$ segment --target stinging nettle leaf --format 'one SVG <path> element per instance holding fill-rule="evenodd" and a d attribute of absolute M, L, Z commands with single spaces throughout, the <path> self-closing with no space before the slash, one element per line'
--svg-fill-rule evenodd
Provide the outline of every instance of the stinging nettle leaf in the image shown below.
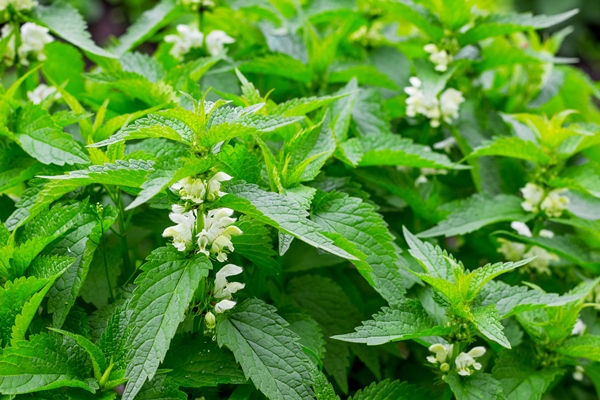
<path fill-rule="evenodd" d="M 217 339 L 220 346 L 227 346 L 234 354 L 248 378 L 269 398 L 280 398 L 302 400 L 312 398 L 312 390 L 310 386 L 313 382 L 309 367 L 310 362 L 300 346 L 298 336 L 288 328 L 288 323 L 275 313 L 275 308 L 258 300 L 247 300 L 236 306 L 226 319 L 219 320 L 217 328 Z"/>

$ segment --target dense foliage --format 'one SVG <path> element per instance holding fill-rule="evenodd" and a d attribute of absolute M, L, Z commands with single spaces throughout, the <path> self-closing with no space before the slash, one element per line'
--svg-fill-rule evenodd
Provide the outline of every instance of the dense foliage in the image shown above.
<path fill-rule="evenodd" d="M 64 0 L 45 6 L 30 0 L 0 0 L 2 77 L 0 108 L 0 347 L 0 399 L 173 399 L 400 400 L 593 399 L 600 386 L 600 159 L 600 89 L 568 59 L 556 55 L 569 28 L 548 35 L 543 30 L 568 21 L 578 10 L 552 16 L 499 12 L 491 0 L 229 0 L 161 0 L 108 46 L 100 47 L 92 39 L 79 12 Z"/>

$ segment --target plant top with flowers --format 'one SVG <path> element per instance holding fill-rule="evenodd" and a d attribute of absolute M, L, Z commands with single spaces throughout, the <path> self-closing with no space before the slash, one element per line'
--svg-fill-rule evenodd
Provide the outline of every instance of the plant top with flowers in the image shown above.
<path fill-rule="evenodd" d="M 556 29 L 578 12 L 544 15 L 510 13 L 485 0 L 353 0 L 349 1 L 161 0 L 107 46 L 93 40 L 80 13 L 67 1 L 0 0 L 1 37 L 0 156 L 0 399 L 100 399 L 443 400 L 594 399 L 600 384 L 600 133 L 599 86 L 557 53 L 570 28 Z"/>

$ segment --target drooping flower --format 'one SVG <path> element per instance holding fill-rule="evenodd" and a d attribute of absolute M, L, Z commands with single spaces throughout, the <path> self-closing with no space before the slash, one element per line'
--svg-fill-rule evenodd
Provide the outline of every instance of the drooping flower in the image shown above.
<path fill-rule="evenodd" d="M 188 177 L 179 181 L 171 186 L 171 190 L 179 194 L 183 200 L 190 200 L 195 203 L 199 204 L 204 202 L 206 195 L 206 185 L 204 181 L 199 178 Z"/>
<path fill-rule="evenodd" d="M 448 66 L 452 61 L 452 55 L 448 54 L 446 50 L 439 50 L 435 44 L 429 44 L 423 47 L 425 51 L 430 54 L 429 59 L 435 66 L 435 70 L 440 72 L 444 72 L 448 70 Z"/>
<path fill-rule="evenodd" d="M 231 309 L 236 305 L 236 301 L 228 300 L 224 299 L 226 300 L 222 300 L 215 305 L 215 312 L 219 314 Z"/>
<path fill-rule="evenodd" d="M 189 52 L 193 48 L 200 48 L 203 46 L 204 38 L 204 34 L 194 27 L 183 24 L 179 24 L 176 28 L 179 34 L 171 34 L 164 37 L 165 42 L 169 43 L 173 43 L 173 46 L 169 52 L 173 57 L 179 60 L 183 59 L 183 56 Z"/>
<path fill-rule="evenodd" d="M 460 91 L 452 88 L 448 88 L 441 94 L 440 99 L 441 111 L 442 117 L 446 123 L 451 123 L 458 118 L 460 105 L 465 101 L 465 99 Z"/>
<path fill-rule="evenodd" d="M 584 373 L 585 371 L 583 367 L 579 365 L 577 365 L 572 375 L 574 380 L 579 381 L 583 381 L 584 377 Z"/>
<path fill-rule="evenodd" d="M 166 228 L 161 236 L 166 237 L 172 237 L 174 247 L 180 251 L 185 251 L 193 242 L 193 236 L 196 219 L 196 210 L 185 212 L 182 206 L 174 205 L 173 208 L 173 212 L 168 215 L 170 219 L 177 224 L 177 225 Z"/>
<path fill-rule="evenodd" d="M 430 346 L 428 350 L 436 355 L 432 356 L 428 356 L 427 361 L 433 364 L 440 364 L 440 367 L 445 364 L 447 364 L 446 360 L 447 361 L 451 355 L 453 350 L 453 344 L 446 345 L 437 343 Z"/>
<path fill-rule="evenodd" d="M 518 234 L 522 236 L 528 237 L 532 237 L 532 233 L 528 226 L 525 223 L 517 221 L 515 221 L 511 223 L 511 228 L 512 228 L 517 231 Z"/>
<path fill-rule="evenodd" d="M 41 84 L 32 91 L 27 91 L 27 98 L 35 104 L 39 104 L 48 97 L 52 96 L 53 99 L 61 98 L 61 94 L 57 92 L 55 87 L 48 86 L 45 84 Z"/>
<path fill-rule="evenodd" d="M 207 35 L 206 40 L 206 44 L 208 52 L 212 55 L 216 56 L 224 53 L 225 49 L 224 44 L 230 44 L 235 43 L 235 39 L 227 35 L 224 31 L 220 30 L 214 30 Z"/>
<path fill-rule="evenodd" d="M 552 217 L 556 218 L 561 216 L 564 210 L 566 210 L 570 202 L 569 198 L 563 195 L 567 190 L 565 189 L 555 189 L 550 192 L 544 199 L 541 204 L 541 209 L 545 212 L 548 217 Z"/>
<path fill-rule="evenodd" d="M 227 264 L 217 272 L 215 279 L 214 292 L 213 297 L 220 299 L 232 299 L 232 294 L 244 288 L 245 284 L 238 282 L 228 282 L 226 277 L 238 275 L 244 270 L 240 267 L 233 264 Z"/>
<path fill-rule="evenodd" d="M 217 172 L 213 177 L 208 180 L 207 187 L 207 201 L 214 201 L 220 197 L 224 196 L 226 193 L 220 191 L 221 186 L 221 182 L 231 180 L 232 178 L 231 176 L 223 172 Z"/>
<path fill-rule="evenodd" d="M 479 370 L 483 367 L 481 364 L 475 361 L 475 359 L 484 355 L 487 350 L 483 347 L 479 346 L 472 349 L 467 353 L 462 352 L 456 357 L 455 362 L 456 367 L 459 375 L 463 376 L 467 376 L 471 375 L 473 371 L 471 367 L 475 370 Z"/>
<path fill-rule="evenodd" d="M 34 23 L 28 22 L 21 26 L 20 30 L 21 40 L 21 44 L 15 52 L 15 39 L 14 35 L 10 39 L 4 56 L 4 60 L 7 65 L 12 65 L 16 54 L 18 53 L 19 59 L 19 63 L 28 67 L 30 61 L 44 61 L 46 57 L 43 51 L 46 44 L 55 40 L 48 34 L 49 30 Z M 2 38 L 8 37 L 12 32 L 12 25 L 6 24 L 2 29 Z"/>
<path fill-rule="evenodd" d="M 242 234 L 242 231 L 237 227 L 231 225 L 237 220 L 231 217 L 233 210 L 226 208 L 222 208 L 209 211 L 204 217 L 204 228 L 197 236 L 199 251 L 208 256 L 215 255 L 218 261 L 223 262 L 227 260 L 227 252 L 232 252 L 234 248 L 230 238 Z"/>
<path fill-rule="evenodd" d="M 520 190 L 523 195 L 524 200 L 521 204 L 522 208 L 526 211 L 531 212 L 537 212 L 539 209 L 539 205 L 542 201 L 544 197 L 544 189 L 541 187 L 533 183 L 527 183 L 525 187 Z"/>

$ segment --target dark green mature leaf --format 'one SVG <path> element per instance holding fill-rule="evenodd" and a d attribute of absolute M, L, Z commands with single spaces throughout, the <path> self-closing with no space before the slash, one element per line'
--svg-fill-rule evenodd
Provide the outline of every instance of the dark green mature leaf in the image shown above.
<path fill-rule="evenodd" d="M 446 375 L 445 382 L 448 383 L 457 400 L 506 400 L 506 397 L 499 382 L 490 375 L 485 373 L 477 373 L 471 376 L 461 377 L 454 371 L 453 371 Z"/>
<path fill-rule="evenodd" d="M 352 260 L 357 259 L 353 255 L 333 244 L 332 240 L 323 235 L 321 227 L 317 224 L 307 219 L 308 213 L 294 200 L 276 193 L 264 191 L 257 186 L 238 181 L 223 185 L 222 191 L 228 193 L 217 202 L 216 206 L 228 207 L 245 214 L 261 222 L 274 227 L 284 233 L 289 234 L 313 246 L 344 258 Z"/>
<path fill-rule="evenodd" d="M 286 117 L 301 116 L 305 115 L 317 109 L 325 106 L 341 98 L 341 96 L 323 96 L 319 97 L 313 96 L 312 97 L 302 98 L 296 98 L 277 105 L 273 110 L 272 114 Z"/>
<path fill-rule="evenodd" d="M 314 382 L 313 388 L 315 392 L 315 396 L 316 400 L 340 400 L 339 396 L 335 392 L 333 387 L 327 380 L 325 374 L 319 371 L 315 367 L 313 374 L 314 379 L 315 383 Z"/>
<path fill-rule="evenodd" d="M 491 142 L 485 142 L 480 146 L 474 149 L 473 152 L 468 155 L 468 157 L 495 156 L 500 156 L 509 157 L 533 161 L 542 164 L 546 164 L 551 160 L 550 156 L 545 153 L 544 152 L 539 145 L 532 141 L 525 140 L 518 137 L 499 137 Z"/>
<path fill-rule="evenodd" d="M 127 30 L 119 39 L 119 43 L 113 51 L 118 55 L 122 55 L 143 42 L 152 36 L 163 26 L 167 24 L 181 12 L 181 8 L 176 0 L 161 0 L 155 7 L 144 12 Z"/>
<path fill-rule="evenodd" d="M 492 376 L 499 381 L 507 400 L 518 400 L 522 399 L 535 400 L 540 400 L 557 375 L 561 373 L 560 369 L 551 368 L 540 369 L 536 362 L 535 354 L 530 351 L 522 349 L 516 349 L 511 351 L 504 351 L 500 352 L 496 362 L 492 371 Z"/>
<path fill-rule="evenodd" d="M 500 321 L 500 315 L 494 304 L 486 306 L 472 309 L 472 321 L 476 327 L 486 338 L 495 342 L 507 348 L 511 348 L 510 344 L 503 332 L 503 327 Z"/>
<path fill-rule="evenodd" d="M 38 23 L 47 27 L 54 33 L 69 42 L 77 46 L 82 50 L 98 56 L 110 58 L 117 58 L 116 55 L 97 46 L 93 41 L 90 34 L 87 30 L 85 21 L 78 11 L 65 1 L 58 1 L 47 7 L 37 7 L 34 16 L 34 20 Z"/>
<path fill-rule="evenodd" d="M 94 377 L 96 380 L 100 380 L 104 371 L 106 370 L 107 366 L 107 361 L 104 355 L 98 347 L 86 337 L 77 334 L 62 330 L 49 328 L 53 331 L 63 335 L 72 339 L 82 348 L 87 352 L 91 359 L 92 363 Z"/>
<path fill-rule="evenodd" d="M 6 348 L 0 357 L 0 391 L 4 394 L 15 394 L 26 393 L 63 387 L 78 387 L 94 393 L 98 388 L 98 382 L 88 377 L 92 367 L 87 354 L 73 339 L 55 334 L 51 335 L 44 334 L 30 336 L 30 341 L 20 340 L 15 342 L 12 347 Z"/>
<path fill-rule="evenodd" d="M 243 216 L 236 224 L 244 234 L 236 236 L 231 239 L 235 249 L 235 253 L 245 257 L 257 266 L 265 270 L 266 273 L 277 275 L 280 273 L 281 267 L 275 258 L 277 254 L 273 247 L 271 232 L 263 225 Z"/>
<path fill-rule="evenodd" d="M 527 221 L 532 217 L 532 213 L 526 213 L 521 206 L 521 199 L 516 196 L 501 194 L 492 198 L 483 194 L 476 194 L 465 201 L 458 207 L 443 221 L 436 226 L 428 230 L 421 232 L 417 236 L 426 238 L 444 235 L 446 237 L 469 233 L 491 224 L 504 221 Z"/>
<path fill-rule="evenodd" d="M 169 370 L 169 380 L 182 387 L 196 387 L 215 386 L 228 383 L 235 384 L 242 384 L 246 382 L 246 378 L 236 362 L 234 356 L 228 350 L 221 348 L 208 337 L 195 337 L 191 340 L 183 340 L 171 346 L 162 367 Z"/>
<path fill-rule="evenodd" d="M 586 358 L 595 361 L 600 361 L 600 336 L 588 335 L 583 336 L 575 336 L 567 339 L 556 348 L 555 349 L 556 352 L 563 355 L 575 358 Z"/>
<path fill-rule="evenodd" d="M 402 299 L 405 292 L 400 271 L 399 249 L 394 242 L 394 237 L 390 234 L 387 225 L 372 205 L 358 198 L 352 197 L 345 193 L 337 192 L 326 193 L 319 192 L 313 203 L 312 219 L 329 232 L 340 234 L 366 256 L 365 261 L 355 261 L 354 264 L 359 271 L 390 304 L 398 303 Z"/>
<path fill-rule="evenodd" d="M 117 210 L 113 207 L 105 207 L 104 216 L 101 223 L 95 211 L 90 207 L 80 213 L 76 228 L 63 237 L 61 241 L 55 244 L 51 252 L 63 256 L 68 256 L 75 259 L 71 265 L 55 282 L 49 292 L 48 311 L 53 314 L 53 327 L 60 328 L 64 323 L 79 294 L 80 289 L 84 282 L 95 251 L 104 232 L 108 231 L 117 217 Z"/>
<path fill-rule="evenodd" d="M 137 400 L 187 400 L 188 398 L 187 394 L 178 389 L 178 385 L 163 375 L 158 375 L 153 380 L 146 382 L 138 394 L 135 398 Z"/>
<path fill-rule="evenodd" d="M 300 346 L 298 336 L 288 328 L 288 323 L 276 314 L 275 308 L 258 300 L 247 300 L 236 306 L 226 319 L 219 321 L 217 328 L 217 339 L 220 346 L 224 345 L 231 349 L 247 377 L 251 379 L 257 388 L 270 398 L 280 398 L 304 400 L 312 397 L 311 385 L 313 381 L 309 368 L 310 362 Z"/>
<path fill-rule="evenodd" d="M 323 365 L 328 374 L 332 375 L 344 393 L 348 391 L 347 375 L 350 364 L 350 356 L 349 345 L 329 337 L 352 330 L 360 320 L 361 314 L 341 287 L 329 278 L 317 276 L 306 275 L 290 281 L 287 291 L 297 305 L 303 308 L 320 326 L 326 339 L 326 349 Z"/>
<path fill-rule="evenodd" d="M 408 166 L 426 168 L 436 168 L 459 169 L 462 167 L 452 162 L 445 154 L 434 152 L 430 149 L 424 146 L 413 143 L 411 139 L 401 137 L 401 135 L 389 134 L 387 135 L 368 136 L 360 139 L 360 144 L 364 153 L 359 162 L 359 166 L 389 165 L 396 166 Z"/>
<path fill-rule="evenodd" d="M 520 14 L 493 15 L 486 18 L 481 21 L 472 28 L 460 35 L 458 39 L 461 46 L 468 45 L 489 37 L 503 35 L 530 29 L 541 29 L 550 27 L 560 23 L 570 18 L 579 12 L 576 9 L 562 13 L 550 16 L 542 15 L 538 15 L 534 16 L 528 13 Z"/>
<path fill-rule="evenodd" d="M 129 379 L 123 399 L 133 399 L 140 390 L 147 379 L 152 379 L 165 356 L 179 323 L 183 321 L 185 312 L 201 279 L 207 276 L 212 266 L 204 254 L 198 254 L 189 259 L 172 247 L 164 247 L 154 250 L 142 267 L 143 273 L 135 280 L 138 286 L 128 307 L 133 312 L 129 323 L 130 329 L 125 347 L 130 350 L 128 357 L 129 361 L 125 376 Z"/>
<path fill-rule="evenodd" d="M 426 400 L 431 399 L 431 394 L 424 390 L 414 385 L 409 384 L 406 382 L 394 381 L 386 380 L 377 383 L 373 383 L 364 389 L 358 391 L 350 400 Z"/>
<path fill-rule="evenodd" d="M 253 73 L 278 76 L 295 81 L 305 83 L 309 83 L 312 79 L 312 73 L 306 64 L 286 54 L 280 53 L 274 53 L 262 57 L 254 58 L 250 61 L 244 63 L 239 66 L 240 71 L 244 73 Z"/>
<path fill-rule="evenodd" d="M 88 157 L 77 142 L 70 135 L 63 132 L 60 127 L 55 124 L 48 112 L 39 105 L 36 105 L 30 102 L 22 108 L 17 111 L 14 129 L 15 136 L 22 148 L 30 155 L 45 164 L 54 164 L 59 165 L 70 164 L 87 164 L 90 162 Z"/>
<path fill-rule="evenodd" d="M 450 332 L 450 328 L 437 325 L 418 300 L 407 299 L 392 307 L 384 307 L 380 313 L 373 315 L 373 320 L 364 321 L 362 326 L 356 328 L 356 332 L 342 335 L 337 335 L 332 338 L 336 339 L 356 343 L 365 343 L 368 345 L 378 345 L 393 341 L 405 340 L 428 336 L 442 336 Z"/>
<path fill-rule="evenodd" d="M 453 283 L 455 280 L 451 263 L 448 258 L 449 256 L 447 252 L 438 246 L 434 246 L 430 243 L 421 241 L 404 227 L 403 228 L 403 232 L 410 249 L 409 252 L 421 265 L 426 272 L 433 277 L 442 279 Z"/>

